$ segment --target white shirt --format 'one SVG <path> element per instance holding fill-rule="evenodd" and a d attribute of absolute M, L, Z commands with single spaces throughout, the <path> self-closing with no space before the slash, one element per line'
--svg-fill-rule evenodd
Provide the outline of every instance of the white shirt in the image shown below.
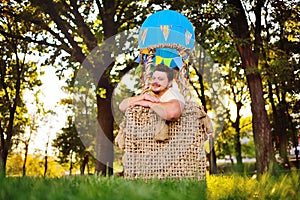
<path fill-rule="evenodd" d="M 179 89 L 171 87 L 172 88 L 170 88 L 159 98 L 161 102 L 167 102 L 174 99 L 177 100 L 181 101 L 184 105 L 185 101 L 185 100 L 183 96 L 180 92 Z"/>

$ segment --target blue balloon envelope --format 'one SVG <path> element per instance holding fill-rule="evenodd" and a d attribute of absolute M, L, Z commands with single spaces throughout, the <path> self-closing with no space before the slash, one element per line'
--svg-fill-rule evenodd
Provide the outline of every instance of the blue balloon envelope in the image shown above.
<path fill-rule="evenodd" d="M 195 40 L 195 36 L 194 29 L 192 25 L 188 19 L 182 14 L 172 10 L 163 10 L 155 13 L 149 16 L 144 22 L 141 27 L 139 32 L 139 36 L 138 40 L 140 49 L 144 49 L 158 45 L 168 44 L 179 45 L 186 48 L 192 50 L 194 46 Z M 182 64 L 182 58 L 178 54 L 177 49 L 167 47 L 161 48 L 156 48 L 156 51 L 154 59 L 154 64 L 162 63 L 172 68 L 176 67 L 181 68 Z M 187 59 L 187 55 L 183 60 Z"/>
<path fill-rule="evenodd" d="M 163 10 L 155 13 L 151 15 L 145 20 L 140 29 L 139 34 L 139 48 L 142 49 L 155 45 L 162 44 L 176 44 L 191 49 L 194 47 L 195 36 L 193 27 L 189 20 L 183 15 L 175 11 L 169 10 Z M 171 49 L 164 53 L 160 52 L 164 57 L 172 57 L 172 54 L 177 54 L 176 50 Z"/>

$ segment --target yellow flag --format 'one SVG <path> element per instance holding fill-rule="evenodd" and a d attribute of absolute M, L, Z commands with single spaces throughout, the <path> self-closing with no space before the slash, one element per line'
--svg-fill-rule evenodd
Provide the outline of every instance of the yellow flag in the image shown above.
<path fill-rule="evenodd" d="M 155 62 L 156 60 L 155 65 L 161 64 L 161 63 L 163 59 L 161 56 L 156 56 L 155 59 L 156 59 Z"/>

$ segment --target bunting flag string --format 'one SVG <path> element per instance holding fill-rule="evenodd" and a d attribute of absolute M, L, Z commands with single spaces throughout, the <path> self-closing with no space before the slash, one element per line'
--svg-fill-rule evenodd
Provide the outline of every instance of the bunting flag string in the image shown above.
<path fill-rule="evenodd" d="M 160 25 L 160 28 L 163 34 L 165 41 L 167 41 L 169 34 L 172 28 L 172 25 Z"/>
<path fill-rule="evenodd" d="M 179 67 L 178 68 L 180 69 L 182 67 L 183 63 L 183 61 L 182 57 L 178 56 L 179 57 L 168 58 L 164 58 L 160 56 L 154 56 L 153 59 L 153 63 L 154 65 L 163 64 L 171 68 Z M 136 63 L 140 63 L 141 59 L 141 55 L 139 55 L 135 60 Z M 144 64 L 148 63 L 147 62 L 147 58 L 145 54 L 144 56 Z M 189 58 L 187 58 L 184 62 L 188 63 L 189 62 Z"/>
<path fill-rule="evenodd" d="M 185 29 L 185 40 L 187 46 L 190 42 L 192 35 L 189 31 Z"/>

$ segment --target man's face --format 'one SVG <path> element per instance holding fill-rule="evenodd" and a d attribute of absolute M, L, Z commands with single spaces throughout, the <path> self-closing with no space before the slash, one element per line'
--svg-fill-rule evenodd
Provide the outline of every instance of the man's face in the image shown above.
<path fill-rule="evenodd" d="M 151 85 L 152 87 L 152 91 L 155 93 L 159 93 L 168 89 L 168 88 L 171 84 L 171 81 L 168 80 L 167 74 L 166 72 L 156 71 L 155 71 L 152 76 L 152 81 Z"/>

